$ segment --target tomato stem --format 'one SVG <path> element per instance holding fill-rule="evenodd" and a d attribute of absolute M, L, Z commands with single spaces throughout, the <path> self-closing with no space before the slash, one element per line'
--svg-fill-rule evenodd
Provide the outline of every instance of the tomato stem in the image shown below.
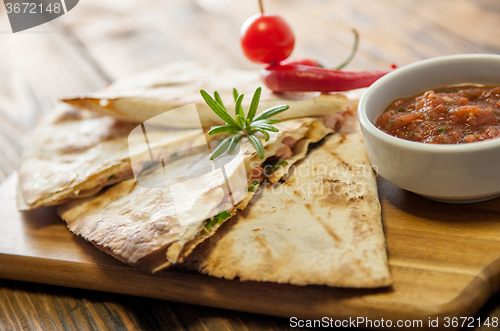
<path fill-rule="evenodd" d="M 264 14 L 264 9 L 262 0 L 259 0 L 259 5 L 261 13 L 262 14 Z"/>

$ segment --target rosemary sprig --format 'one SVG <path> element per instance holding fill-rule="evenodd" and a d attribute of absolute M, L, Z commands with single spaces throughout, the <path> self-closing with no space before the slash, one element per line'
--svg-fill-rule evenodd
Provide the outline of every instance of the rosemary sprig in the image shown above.
<path fill-rule="evenodd" d="M 261 94 L 261 87 L 258 87 L 254 94 L 246 116 L 241 105 L 244 97 L 244 94 L 238 94 L 237 90 L 233 88 L 233 95 L 235 102 L 235 118 L 231 117 L 223 104 L 218 92 L 214 92 L 214 98 L 202 89 L 200 92 L 203 98 L 208 105 L 226 124 L 221 126 L 213 126 L 208 132 L 209 136 L 222 133 L 227 133 L 231 135 L 221 141 L 211 154 L 210 159 L 213 160 L 220 156 L 227 150 L 229 154 L 232 154 L 236 148 L 238 143 L 241 138 L 246 136 L 255 148 L 261 160 L 264 156 L 264 148 L 262 142 L 256 134 L 259 132 L 264 135 L 265 142 L 270 138 L 268 131 L 273 132 L 277 132 L 280 130 L 272 125 L 282 121 L 278 119 L 270 119 L 270 117 L 289 109 L 289 105 L 281 105 L 269 108 L 257 115 L 256 114 Z"/>

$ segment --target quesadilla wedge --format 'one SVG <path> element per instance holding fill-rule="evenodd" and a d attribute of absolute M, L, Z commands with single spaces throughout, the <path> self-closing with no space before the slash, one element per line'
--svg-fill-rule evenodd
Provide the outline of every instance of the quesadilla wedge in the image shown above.
<path fill-rule="evenodd" d="M 320 146 L 313 150 L 289 172 L 286 182 L 263 186 L 250 202 L 247 208 L 221 227 L 217 233 L 197 247 L 184 264 L 207 275 L 229 279 L 238 278 L 243 281 L 256 281 L 286 283 L 298 285 L 324 285 L 340 287 L 368 288 L 388 286 L 392 283 L 388 266 L 375 175 L 369 163 L 356 119 L 352 116 L 346 119 L 340 131 L 326 138 Z"/>
<path fill-rule="evenodd" d="M 138 123 L 143 122 L 166 111 L 189 104 L 195 103 L 198 110 L 199 119 L 186 116 L 180 119 L 170 125 L 180 128 L 188 128 L 201 119 L 203 127 L 208 127 L 225 124 L 207 105 L 199 94 L 200 89 L 205 89 L 211 91 L 218 91 L 224 104 L 229 106 L 234 105 L 233 94 L 233 87 L 238 87 L 238 92 L 249 96 L 259 86 L 263 85 L 258 71 L 241 70 L 221 67 L 211 64 L 199 62 L 173 62 L 150 72 L 143 73 L 115 82 L 101 91 L 73 98 L 68 98 L 61 100 L 80 109 L 89 109 L 116 117 L 122 120 Z M 264 86 L 258 112 L 276 105 L 286 104 L 290 106 L 289 110 L 274 117 L 278 119 L 288 119 L 312 116 L 321 116 L 345 110 L 348 99 L 344 94 L 321 94 L 317 93 L 295 94 L 291 97 L 275 94 Z M 250 98 L 244 101 L 243 106 L 249 106 Z"/>
<path fill-rule="evenodd" d="M 94 195 L 104 187 L 134 177 L 129 157 L 138 156 L 130 154 L 129 147 L 142 144 L 144 138 L 141 132 L 131 134 L 136 124 L 120 121 L 112 117 L 85 110 L 76 110 L 66 105 L 61 105 L 38 125 L 25 149 L 18 168 L 19 182 L 17 202 L 19 211 L 60 204 L 70 199 L 79 198 Z M 191 129 L 174 131 L 157 130 L 149 132 L 150 140 L 155 142 L 153 147 L 172 148 L 180 144 L 206 144 L 202 130 Z"/>
<path fill-rule="evenodd" d="M 227 157 L 229 161 L 217 169 L 209 160 L 209 154 L 204 152 L 188 154 L 171 162 L 163 164 L 156 171 L 152 171 L 139 181 L 133 179 L 124 181 L 91 198 L 70 201 L 58 208 L 58 213 L 66 222 L 71 231 L 91 242 L 97 247 L 126 263 L 154 272 L 183 261 L 194 249 L 200 243 L 212 235 L 223 222 L 235 214 L 238 209 L 244 209 L 256 190 L 256 184 L 262 180 L 264 162 L 280 162 L 271 168 L 283 175 L 291 165 L 304 155 L 309 143 L 318 141 L 332 131 L 324 123 L 322 118 L 302 118 L 274 124 L 280 132 L 271 132 L 268 142 L 261 138 L 264 146 L 264 158 L 260 159 L 251 143 L 244 137 L 240 142 L 240 149 L 236 156 L 222 155 L 222 159 Z M 163 187 L 152 187 L 149 182 L 158 184 L 163 181 Z M 274 181 L 279 180 L 278 176 L 268 176 Z M 206 172 L 207 165 L 213 171 Z M 245 190 L 239 189 L 243 185 Z"/>

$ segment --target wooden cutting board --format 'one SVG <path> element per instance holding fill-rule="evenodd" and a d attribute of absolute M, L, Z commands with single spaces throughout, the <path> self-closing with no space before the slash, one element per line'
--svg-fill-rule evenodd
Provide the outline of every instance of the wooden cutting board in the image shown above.
<path fill-rule="evenodd" d="M 0 278 L 49 284 L 148 297 L 262 314 L 309 319 L 331 318 L 338 320 L 361 317 L 372 320 L 372 327 L 383 318 L 385 323 L 390 319 L 394 327 L 398 320 L 410 320 L 415 327 L 420 319 L 423 327 L 427 327 L 430 320 L 438 318 L 441 327 L 445 327 L 446 317 L 473 317 L 486 301 L 498 291 L 500 283 L 500 199 L 468 205 L 451 205 L 430 201 L 396 187 L 382 179 L 378 180 L 389 259 L 394 285 L 389 288 L 374 290 L 343 289 L 320 286 L 297 286 L 250 282 L 228 281 L 198 274 L 173 270 L 162 271 L 155 275 L 147 274 L 119 262 L 68 231 L 64 223 L 56 214 L 54 207 L 18 214 L 15 204 L 16 177 L 12 176 L 0 186 Z M 365 321 L 357 327 L 372 328 Z"/>

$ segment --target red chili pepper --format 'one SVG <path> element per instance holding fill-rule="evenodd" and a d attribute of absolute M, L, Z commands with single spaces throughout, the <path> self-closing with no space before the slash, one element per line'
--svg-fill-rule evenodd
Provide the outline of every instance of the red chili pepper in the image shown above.
<path fill-rule="evenodd" d="M 280 62 L 280 65 L 302 65 L 316 67 L 323 67 L 320 63 L 315 60 L 308 58 L 303 58 L 299 59 L 287 59 Z"/>
<path fill-rule="evenodd" d="M 391 70 L 379 70 L 352 72 L 340 70 L 334 70 L 311 66 L 295 64 L 271 66 L 261 70 L 261 76 L 266 86 L 274 92 L 299 91 L 304 92 L 314 91 L 323 92 L 330 92 L 345 91 L 369 86 L 378 79 L 394 69 L 397 66 L 393 65 Z"/>

